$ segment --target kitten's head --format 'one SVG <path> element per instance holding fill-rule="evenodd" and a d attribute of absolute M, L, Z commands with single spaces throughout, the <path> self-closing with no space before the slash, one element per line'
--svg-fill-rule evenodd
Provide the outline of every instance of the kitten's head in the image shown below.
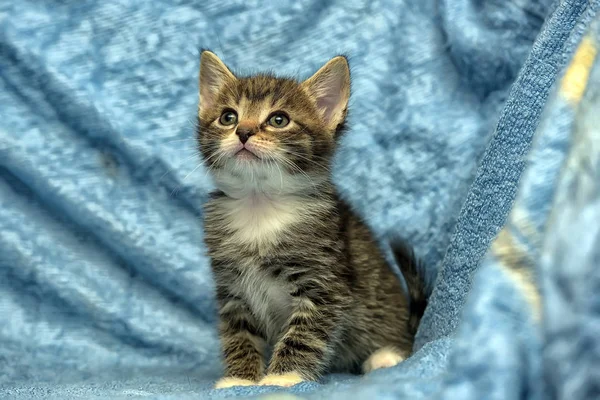
<path fill-rule="evenodd" d="M 259 75 L 237 78 L 215 54 L 209 51 L 202 51 L 199 86 L 200 90 L 198 138 L 203 159 L 221 189 L 227 191 L 251 190 L 291 192 L 328 178 L 328 170 L 335 147 L 337 138 L 345 120 L 350 92 L 350 75 L 347 60 L 341 56 L 333 58 L 304 82 L 267 75 Z"/>

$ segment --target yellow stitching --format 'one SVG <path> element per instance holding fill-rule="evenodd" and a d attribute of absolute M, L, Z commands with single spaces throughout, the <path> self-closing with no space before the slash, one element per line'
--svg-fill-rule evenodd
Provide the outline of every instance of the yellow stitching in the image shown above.
<path fill-rule="evenodd" d="M 539 322 L 541 318 L 541 297 L 533 277 L 533 272 L 526 253 L 523 249 L 518 247 L 513 238 L 505 227 L 498 235 L 492 246 L 492 252 L 496 257 L 507 273 L 521 289 L 526 299 L 532 307 L 534 319 Z"/>
<path fill-rule="evenodd" d="M 585 90 L 592 66 L 597 53 L 597 48 L 592 38 L 588 36 L 583 38 L 569 66 L 566 71 L 561 83 L 560 90 L 561 95 L 568 101 L 572 103 L 578 103 L 581 99 Z"/>

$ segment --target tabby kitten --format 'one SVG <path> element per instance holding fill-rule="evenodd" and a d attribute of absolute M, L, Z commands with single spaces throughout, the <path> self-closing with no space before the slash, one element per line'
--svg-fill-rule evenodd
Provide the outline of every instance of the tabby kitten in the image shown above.
<path fill-rule="evenodd" d="M 236 77 L 213 52 L 203 51 L 201 57 L 198 141 L 201 154 L 219 189 L 205 207 L 205 239 L 215 279 L 220 321 L 220 334 L 226 370 L 225 377 L 216 383 L 217 388 L 252 384 L 290 386 L 305 380 L 314 380 L 331 371 L 364 372 L 397 364 L 410 354 L 415 332 L 426 302 L 422 284 L 412 252 L 401 246 L 396 249 L 396 256 L 406 280 L 411 300 L 410 308 L 400 283 L 386 262 L 368 227 L 339 197 L 331 181 L 330 164 L 346 115 L 350 89 L 350 74 L 346 58 L 339 56 L 332 59 L 311 77 L 303 82 L 266 75 Z M 268 348 L 272 353 L 269 363 L 265 364 Z"/>

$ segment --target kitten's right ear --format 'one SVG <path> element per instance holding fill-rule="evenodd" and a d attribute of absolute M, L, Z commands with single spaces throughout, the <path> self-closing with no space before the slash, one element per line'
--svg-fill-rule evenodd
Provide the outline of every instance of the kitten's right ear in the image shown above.
<path fill-rule="evenodd" d="M 199 81 L 199 112 L 201 113 L 205 110 L 209 109 L 215 105 L 220 89 L 228 82 L 236 79 L 234 75 L 220 59 L 217 55 L 210 51 L 204 50 L 201 54 Z"/>
<path fill-rule="evenodd" d="M 345 120 L 350 93 L 350 72 L 347 59 L 343 56 L 337 56 L 330 60 L 313 75 L 301 84 L 308 94 L 313 98 L 327 125 L 333 128 L 337 127 Z"/>

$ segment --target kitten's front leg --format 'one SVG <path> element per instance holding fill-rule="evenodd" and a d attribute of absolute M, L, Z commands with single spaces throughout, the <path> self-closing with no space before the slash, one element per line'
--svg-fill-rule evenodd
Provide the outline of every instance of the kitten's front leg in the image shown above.
<path fill-rule="evenodd" d="M 272 358 L 265 377 L 258 383 L 262 385 L 292 386 L 305 380 L 318 380 L 327 367 L 332 357 L 335 345 L 342 329 L 341 323 L 346 300 L 341 289 L 312 279 L 298 287 L 293 295 L 296 300 L 295 308 L 289 320 L 287 329 L 275 346 Z"/>
<path fill-rule="evenodd" d="M 255 322 L 245 303 L 240 298 L 228 298 L 220 301 L 222 305 L 219 310 L 220 326 L 220 336 L 225 365 L 225 376 L 216 383 L 215 388 L 223 388 L 235 386 L 242 386 L 255 385 L 264 374 L 264 340 L 257 331 Z"/>

